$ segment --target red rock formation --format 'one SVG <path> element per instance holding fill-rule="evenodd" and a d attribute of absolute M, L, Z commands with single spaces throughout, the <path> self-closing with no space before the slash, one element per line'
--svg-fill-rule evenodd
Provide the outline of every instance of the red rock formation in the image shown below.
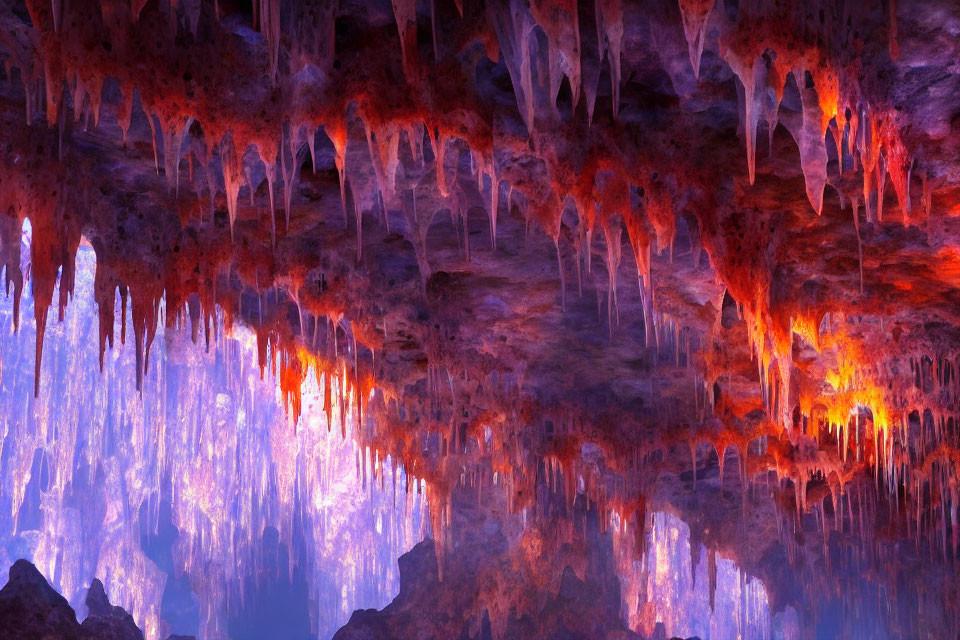
<path fill-rule="evenodd" d="M 942 584 L 930 555 L 952 563 L 957 554 L 958 232 L 955 213 L 956 7 L 932 0 L 907 12 L 895 2 L 810 3 L 590 2 L 337 3 L 333 2 L 28 2 L 6 7 L 0 37 L 4 58 L 0 251 L 15 298 L 24 286 L 18 229 L 31 220 L 30 285 L 35 304 L 37 389 L 48 309 L 59 277 L 61 318 L 70 298 L 73 259 L 83 237 L 96 249 L 101 351 L 112 344 L 115 292 L 130 300 L 139 382 L 159 323 L 190 325 L 193 337 L 241 322 L 257 330 L 261 369 L 271 364 L 293 419 L 302 411 L 299 388 L 311 369 L 358 399 L 356 411 L 376 424 L 363 440 L 429 482 L 441 565 L 453 490 L 465 482 L 505 484 L 514 512 L 531 503 L 539 460 L 549 460 L 571 503 L 579 480 L 601 512 L 634 513 L 637 504 L 670 505 L 778 594 L 769 553 L 785 553 L 802 587 L 783 596 L 815 624 L 821 578 L 808 573 L 815 565 L 869 573 L 891 588 L 908 574 L 920 583 Z M 853 621 L 861 594 L 838 578 L 830 584 Z M 889 616 L 891 632 L 916 635 L 921 619 Z M 922 597 L 956 612 L 953 591 L 930 589 Z M 956 635 L 944 614 L 924 633 Z M 602 467 L 585 460 L 584 448 L 603 452 Z M 769 151 L 755 151 L 763 120 Z M 737 480 L 726 470 L 729 451 L 737 457 Z"/>

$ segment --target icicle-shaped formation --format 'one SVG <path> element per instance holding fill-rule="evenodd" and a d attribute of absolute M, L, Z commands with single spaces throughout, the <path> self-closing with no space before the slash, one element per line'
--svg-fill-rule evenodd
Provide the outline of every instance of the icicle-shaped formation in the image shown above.
<path fill-rule="evenodd" d="M 768 88 L 767 97 L 763 104 L 765 116 L 768 128 L 768 154 L 772 156 L 774 135 L 779 119 L 779 110 L 783 97 L 787 75 L 790 71 L 779 56 L 775 57 L 767 72 L 766 84 Z"/>
<path fill-rule="evenodd" d="M 700 61 L 702 56 L 710 16 L 716 0 L 679 0 L 680 9 L 684 32 L 688 45 L 688 52 L 695 77 L 699 78 Z"/>
<path fill-rule="evenodd" d="M 399 34 L 404 72 L 408 81 L 411 82 L 415 76 L 414 66 L 417 60 L 417 41 L 416 0 L 391 0 Z"/>
<path fill-rule="evenodd" d="M 261 161 L 264 166 L 268 192 L 268 198 L 271 222 L 271 244 L 276 245 L 276 213 L 275 196 L 274 189 L 276 181 L 277 157 L 279 150 L 275 144 L 264 142 L 260 142 L 257 146 Z"/>
<path fill-rule="evenodd" d="M 346 152 L 348 139 L 346 117 L 341 114 L 339 114 L 328 119 L 323 126 L 334 147 L 334 159 L 339 178 L 340 194 L 344 217 L 346 222 L 348 217 L 346 199 Z"/>
<path fill-rule="evenodd" d="M 576 0 L 534 0 L 531 4 L 531 11 L 535 20 L 543 29 L 547 36 L 549 50 L 547 56 L 550 69 L 550 90 L 551 104 L 555 105 L 560 86 L 560 80 L 564 75 L 568 80 L 570 85 L 573 109 L 575 110 L 580 96 L 581 86 L 581 67 L 580 36 L 577 4 Z"/>
<path fill-rule="evenodd" d="M 445 167 L 447 140 L 437 126 L 428 131 L 435 159 L 435 169 L 437 188 L 443 198 L 449 196 L 449 189 L 447 180 Z"/>
<path fill-rule="evenodd" d="M 764 94 L 763 89 L 766 74 L 760 57 L 749 54 L 741 54 L 728 47 L 724 46 L 722 53 L 725 60 L 739 79 L 742 87 L 745 111 L 743 125 L 747 154 L 749 182 L 754 185 L 755 177 L 756 133 Z"/>
<path fill-rule="evenodd" d="M 189 129 L 193 121 L 191 117 L 175 116 L 171 118 L 160 119 L 164 144 L 164 160 L 165 174 L 169 192 L 179 195 L 179 170 L 181 150 L 184 136 Z"/>
<path fill-rule="evenodd" d="M 793 70 L 802 101 L 802 116 L 799 127 L 794 127 L 791 131 L 799 146 L 802 169 L 805 181 L 807 197 L 818 215 L 822 213 L 823 198 L 827 177 L 827 156 L 824 136 L 825 132 L 823 111 L 821 110 L 819 98 L 813 89 L 807 87 L 805 69 L 801 67 Z"/>
<path fill-rule="evenodd" d="M 244 177 L 242 164 L 238 158 L 238 151 L 242 154 L 244 150 L 237 150 L 232 135 L 224 136 L 219 146 L 219 153 L 227 203 L 229 220 L 232 237 L 234 232 L 234 226 L 237 219 L 239 192 Z"/>
<path fill-rule="evenodd" d="M 281 0 L 254 0 L 259 2 L 259 14 L 260 30 L 267 40 L 269 60 L 269 69 L 271 81 L 276 83 L 278 76 L 281 33 Z"/>
<path fill-rule="evenodd" d="M 12 324 L 14 332 L 18 330 L 20 318 L 20 305 L 24 282 L 24 275 L 21 268 L 22 224 L 16 216 L 2 215 L 0 219 L 0 265 L 4 270 L 4 280 L 5 296 L 9 296 L 11 283 L 13 287 L 12 314 Z"/>
<path fill-rule="evenodd" d="M 369 151 L 374 168 L 378 186 L 384 205 L 391 202 L 395 196 L 396 172 L 399 165 L 399 147 L 401 130 L 396 123 L 391 122 L 380 124 L 373 123 L 368 117 L 364 121 Z"/>
<path fill-rule="evenodd" d="M 496 8 L 492 5 L 488 5 L 488 16 L 495 29 L 500 50 L 510 76 L 520 113 L 528 132 L 534 132 L 535 100 L 531 63 L 530 40 L 533 30 L 533 19 L 526 7 L 518 0 L 510 0 L 508 7 Z"/>
<path fill-rule="evenodd" d="M 302 127 L 290 124 L 287 128 L 289 132 L 284 131 L 279 149 L 280 163 L 283 181 L 284 206 L 286 227 L 289 229 L 294 190 L 296 186 L 303 156 L 303 152 L 306 141 L 304 137 L 304 131 Z"/>
<path fill-rule="evenodd" d="M 606 50 L 611 79 L 611 97 L 613 118 L 617 119 L 619 112 L 619 102 L 621 78 L 621 55 L 623 32 L 623 13 L 622 0 L 597 0 L 596 4 L 597 14 L 598 39 L 601 44 L 601 50 Z"/>

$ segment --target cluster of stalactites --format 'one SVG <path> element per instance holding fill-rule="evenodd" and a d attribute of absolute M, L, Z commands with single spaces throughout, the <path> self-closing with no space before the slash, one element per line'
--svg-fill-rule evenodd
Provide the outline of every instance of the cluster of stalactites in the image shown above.
<path fill-rule="evenodd" d="M 8 293 L 12 283 L 14 299 L 14 328 L 19 326 L 19 304 L 25 280 L 29 276 L 36 323 L 35 395 L 39 393 L 40 370 L 48 309 L 52 306 L 54 293 L 59 282 L 58 319 L 62 320 L 66 306 L 74 291 L 75 273 L 75 259 L 81 240 L 81 234 L 76 218 L 63 214 L 72 207 L 85 206 L 83 201 L 65 193 L 67 178 L 59 168 L 50 172 L 41 167 L 28 175 L 18 166 L 17 154 L 9 154 L 5 171 L 6 178 L 0 188 L 0 205 L 5 213 L 0 216 L 0 255 L 5 272 L 6 289 Z M 31 237 L 29 241 L 29 268 L 26 274 L 21 265 L 21 256 L 24 245 L 23 226 L 26 219 L 30 221 Z M 36 151 L 41 157 L 50 150 L 39 144 Z"/>
<path fill-rule="evenodd" d="M 766 118 L 772 147 L 774 129 L 781 120 L 798 143 L 808 199 L 816 212 L 821 214 L 828 175 L 827 132 L 831 134 L 840 172 L 862 169 L 863 193 L 840 193 L 841 205 L 850 200 L 859 244 L 858 206 L 863 205 L 867 221 L 882 222 L 885 185 L 889 176 L 899 201 L 904 223 L 909 225 L 911 208 L 909 187 L 912 163 L 901 137 L 894 109 L 867 101 L 853 72 L 836 66 L 820 47 L 786 37 L 762 21 L 756 24 L 743 21 L 720 36 L 720 54 L 738 78 L 744 106 L 742 122 L 747 151 L 749 182 L 755 181 L 756 131 L 761 114 Z M 748 332 L 756 355 L 764 402 L 782 424 L 790 427 L 793 405 L 790 401 L 793 335 L 809 338 L 819 322 L 794 317 L 783 323 L 772 316 L 785 311 L 771 309 L 767 290 L 758 290 L 754 298 L 742 300 Z M 800 114 L 779 114 L 787 79 L 792 73 L 803 109 Z M 885 402 L 882 392 L 863 389 L 858 392 L 863 398 L 853 404 L 868 408 L 882 424 Z M 860 283 L 863 290 L 862 247 L 860 251 Z"/>
<path fill-rule="evenodd" d="M 788 434 L 792 455 L 787 459 L 775 454 L 777 477 L 793 483 L 798 517 L 814 508 L 826 545 L 831 529 L 854 534 L 865 540 L 871 539 L 881 497 L 890 511 L 884 518 L 890 526 L 946 560 L 960 553 L 958 485 L 960 481 L 960 456 L 956 398 L 960 396 L 957 356 L 920 355 L 879 364 L 869 360 L 859 338 L 848 335 L 841 324 L 833 328 L 834 319 L 825 319 L 827 331 L 816 337 L 815 346 L 835 358 L 836 366 L 827 371 L 825 381 L 811 387 L 808 380 L 801 380 L 798 402 L 800 421 L 795 431 Z M 825 480 L 826 494 L 809 488 Z M 832 519 L 824 509 L 824 498 L 831 500 Z"/>
<path fill-rule="evenodd" d="M 822 212 L 824 192 L 828 179 L 827 131 L 831 132 L 840 174 L 848 167 L 854 170 L 862 166 L 864 188 L 862 201 L 868 220 L 882 220 L 884 189 L 888 175 L 893 183 L 905 224 L 909 224 L 910 208 L 909 185 L 912 161 L 901 139 L 895 110 L 888 105 L 871 102 L 865 97 L 853 68 L 838 67 L 819 46 L 778 35 L 769 22 L 744 21 L 720 37 L 720 53 L 738 79 L 744 106 L 742 122 L 747 154 L 749 183 L 755 182 L 756 137 L 759 120 L 762 114 L 767 122 L 772 153 L 774 131 L 781 120 L 780 109 L 788 76 L 793 75 L 803 109 L 798 117 L 782 120 L 798 144 L 808 199 L 818 215 Z M 871 208 L 871 194 L 876 200 L 875 210 Z M 812 78 L 812 87 L 807 80 L 808 72 Z"/>
<path fill-rule="evenodd" d="M 146 100 L 141 93 L 140 100 L 149 126 L 158 173 L 160 148 L 169 190 L 174 197 L 179 195 L 181 161 L 185 152 L 191 180 L 199 195 L 199 183 L 193 180 L 195 163 L 205 170 L 211 217 L 218 190 L 224 193 L 232 230 L 240 215 L 240 190 L 246 185 L 252 199 L 260 187 L 254 176 L 265 178 L 271 214 L 271 237 L 276 238 L 274 191 L 278 164 L 283 178 L 283 204 L 288 226 L 299 168 L 308 150 L 316 164 L 316 134 L 322 126 L 334 146 L 345 220 L 348 206 L 347 149 L 347 114 L 328 116 L 319 122 L 287 122 L 270 135 L 243 133 L 238 129 L 213 130 L 213 124 L 197 120 L 201 115 Z M 385 222 L 390 227 L 386 207 L 398 205 L 404 212 L 424 283 L 431 272 L 426 250 L 426 231 L 435 212 L 418 207 L 417 193 L 396 194 L 400 138 L 405 134 L 414 158 L 422 158 L 424 130 L 433 149 L 438 192 L 446 199 L 455 191 L 449 208 L 459 214 L 467 242 L 465 197 L 459 191 L 459 181 L 450 179 L 446 166 L 447 151 L 458 135 L 429 120 L 377 118 L 360 104 L 359 112 L 365 128 Z M 583 83 L 580 56 L 580 37 L 576 4 L 535 3 L 531 8 L 508 12 L 490 11 L 495 26 L 509 17 L 511 29 L 500 32 L 501 49 L 510 69 L 518 71 L 517 96 L 529 128 L 533 125 L 533 96 L 530 48 L 533 26 L 539 26 L 547 36 L 550 67 L 550 100 L 555 103 L 560 76 L 569 79 L 575 102 L 584 91 L 591 113 L 597 90 Z M 583 195 L 573 194 L 580 217 L 588 222 L 577 235 L 578 277 L 582 261 L 590 272 L 594 213 L 587 210 L 611 200 L 610 189 L 626 194 L 626 204 L 617 211 L 605 206 L 599 220 L 607 243 L 610 274 L 608 313 L 611 319 L 618 308 L 615 271 L 619 261 L 620 224 L 608 223 L 616 213 L 625 221 L 634 251 L 647 309 L 652 309 L 653 290 L 650 275 L 649 241 L 646 226 L 629 207 L 629 185 L 616 175 L 598 196 L 592 183 Z M 69 66 L 59 57 L 56 65 L 42 73 L 46 91 L 48 124 L 62 119 L 67 105 L 62 92 L 56 90 L 58 84 L 70 85 L 75 117 L 92 113 L 95 127 L 99 120 L 103 77 Z M 596 4 L 599 51 L 607 56 L 612 78 L 613 110 L 617 110 L 621 43 L 623 32 L 622 6 L 616 1 Z M 470 151 L 478 189 L 487 192 L 491 242 L 495 248 L 501 183 L 492 150 Z M 660 249 L 672 243 L 675 223 L 669 200 L 648 181 L 641 179 L 649 194 L 648 219 L 653 223 Z M 266 0 L 255 4 L 254 24 L 259 26 L 268 44 L 270 75 L 275 81 L 278 73 L 279 3 Z M 118 119 L 125 139 L 133 117 L 135 84 L 122 84 Z M 416 43 L 407 36 L 417 23 L 407 3 L 395 2 L 394 7 L 403 44 Z M 561 280 L 564 276 L 559 240 L 561 206 L 554 198 L 552 210 L 540 217 L 551 220 L 544 225 L 556 243 Z M 358 258 L 362 250 L 362 212 L 354 201 L 354 212 L 357 222 Z M 219 156 L 220 181 L 214 180 L 213 155 Z M 520 43 L 512 55 L 505 43 L 513 38 Z M 38 8 L 37 24 L 45 24 L 45 8 Z M 28 68 L 34 60 L 25 52 L 22 67 Z M 405 68 L 412 53 L 404 47 Z M 252 168 L 258 159 L 263 173 Z M 565 299 L 565 285 L 562 281 L 561 304 Z M 135 19 L 142 7 L 131 8 Z"/>
<path fill-rule="evenodd" d="M 342 322 L 318 317 L 313 319 L 312 337 L 302 334 L 300 343 L 292 342 L 279 334 L 262 328 L 257 331 L 257 347 L 261 378 L 268 364 L 272 376 L 277 379 L 287 412 L 294 424 L 299 419 L 301 411 L 301 390 L 311 368 L 324 392 L 324 411 L 327 416 L 328 429 L 334 422 L 334 406 L 354 407 L 356 424 L 362 424 L 371 392 L 377 388 L 375 379 L 366 362 L 360 360 L 359 351 L 364 342 L 358 340 L 358 328 L 348 321 Z M 341 432 L 346 433 L 346 412 L 340 411 Z M 340 395 L 335 398 L 334 389 Z M 338 343 L 342 338 L 345 344 Z"/>
<path fill-rule="evenodd" d="M 497 35 L 500 51 L 512 81 L 519 111 L 528 131 L 533 132 L 540 114 L 537 109 L 547 107 L 549 119 L 558 120 L 557 101 L 562 79 L 567 78 L 571 91 L 572 105 L 575 109 L 581 98 L 585 99 L 588 121 L 592 121 L 598 90 L 600 63 L 605 59 L 610 70 L 612 114 L 615 120 L 618 115 L 621 78 L 621 57 L 624 34 L 622 0 L 601 0 L 595 3 L 596 45 L 600 59 L 586 66 L 582 58 L 582 38 L 586 36 L 580 32 L 577 3 L 566 0 L 559 2 L 536 0 L 528 7 L 517 0 L 512 0 L 499 7 L 488 5 L 488 17 Z M 541 29 L 546 41 L 546 47 L 538 47 L 536 28 Z"/>

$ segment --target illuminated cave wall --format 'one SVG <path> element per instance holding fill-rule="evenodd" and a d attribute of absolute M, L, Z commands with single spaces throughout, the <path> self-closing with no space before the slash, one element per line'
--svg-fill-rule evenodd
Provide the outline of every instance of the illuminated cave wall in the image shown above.
<path fill-rule="evenodd" d="M 353 435 L 354 421 L 348 416 L 346 438 L 341 435 L 339 417 L 332 431 L 327 427 L 321 388 L 313 378 L 304 385 L 304 415 L 296 425 L 288 419 L 276 380 L 268 371 L 261 381 L 254 336 L 241 326 L 228 332 L 219 324 L 208 348 L 191 342 L 189 330 L 163 330 L 152 345 L 142 394 L 136 390 L 133 348 L 118 345 L 106 354 L 102 374 L 98 368 L 97 311 L 93 298 L 95 256 L 88 247 L 78 251 L 75 297 L 61 324 L 52 313 L 48 324 L 39 398 L 33 399 L 32 297 L 24 296 L 24 321 L 13 335 L 10 296 L 0 303 L 2 378 L 0 398 L 0 564 L 8 565 L 21 556 L 30 559 L 83 616 L 86 588 L 93 577 L 101 578 L 112 602 L 129 609 L 149 640 L 166 637 L 169 632 L 196 633 L 202 639 L 258 637 L 261 633 L 316 633 L 327 638 L 358 608 L 383 607 L 399 590 L 396 558 L 416 543 L 426 531 L 425 502 L 416 487 L 407 488 L 403 471 L 359 448 Z M 116 334 L 121 336 L 123 315 L 118 308 Z"/>
<path fill-rule="evenodd" d="M 614 537 L 615 553 L 620 560 L 618 566 L 625 612 L 631 628 L 649 637 L 656 632 L 659 622 L 668 636 L 697 637 L 705 639 L 740 638 L 748 640 L 794 639 L 800 637 L 793 609 L 771 614 L 765 589 L 760 581 L 747 575 L 729 559 L 720 558 L 695 541 L 691 542 L 689 527 L 676 516 L 667 512 L 656 512 L 650 515 L 650 526 L 643 539 L 643 555 L 636 556 L 633 535 L 621 535 L 619 517 L 610 522 Z"/>

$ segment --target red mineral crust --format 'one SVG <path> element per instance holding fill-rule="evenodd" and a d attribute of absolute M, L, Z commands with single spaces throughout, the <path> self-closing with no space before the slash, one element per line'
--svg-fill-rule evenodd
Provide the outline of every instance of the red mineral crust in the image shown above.
<path fill-rule="evenodd" d="M 381 1 L 207 0 L 4 1 L 0 45 L 5 70 L 0 89 L 0 256 L 16 306 L 28 275 L 36 313 L 36 395 L 48 312 L 58 280 L 60 320 L 72 294 L 76 251 L 84 240 L 96 250 L 100 351 L 114 346 L 114 300 L 124 300 L 120 342 L 133 339 L 139 386 L 158 326 L 189 326 L 194 342 L 243 323 L 256 332 L 260 369 L 275 371 L 294 430 L 302 410 L 300 389 L 309 374 L 324 382 L 329 427 L 333 405 L 354 407 L 362 443 L 427 483 L 437 568 L 417 555 L 417 586 L 367 624 L 402 638 L 422 603 L 457 611 L 433 637 L 478 636 L 483 616 L 495 634 L 549 635 L 561 626 L 595 638 L 654 632 L 642 611 L 620 611 L 624 624 L 607 621 L 611 567 L 592 564 L 586 519 L 642 546 L 654 510 L 679 514 L 709 551 L 713 586 L 718 553 L 764 583 L 772 611 L 795 608 L 803 637 L 815 638 L 830 615 L 849 638 L 880 627 L 891 637 L 956 637 L 960 618 L 954 571 L 960 547 L 960 379 L 960 173 L 956 160 L 960 139 L 960 7 L 946 0 L 849 2 L 546 0 Z M 463 532 L 498 510 L 494 489 L 507 512 L 536 520 L 474 575 L 461 566 L 478 542 Z M 573 624 L 562 602 L 579 588 L 596 595 L 597 626 Z M 29 275 L 20 269 L 21 227 L 30 219 Z M 638 597 L 624 581 L 623 609 L 635 609 Z"/>

